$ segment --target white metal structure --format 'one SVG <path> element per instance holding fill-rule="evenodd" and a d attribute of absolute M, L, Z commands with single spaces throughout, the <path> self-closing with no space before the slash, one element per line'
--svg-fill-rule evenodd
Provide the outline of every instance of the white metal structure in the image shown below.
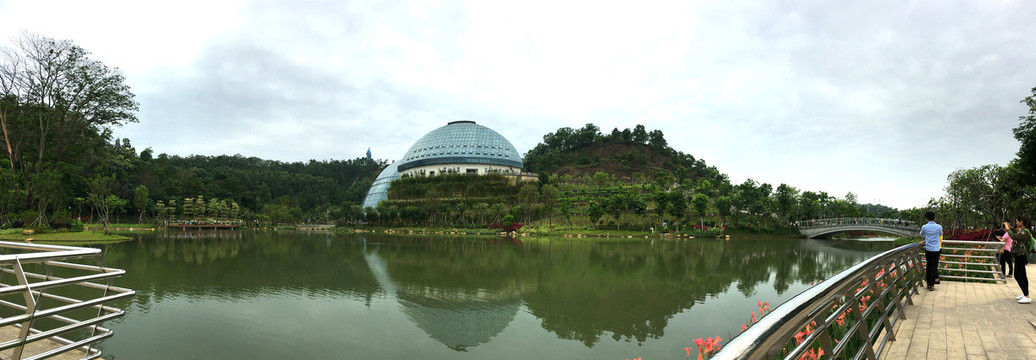
<path fill-rule="evenodd" d="M 97 359 L 102 353 L 93 344 L 113 335 L 113 330 L 101 326 L 102 322 L 123 316 L 124 310 L 104 305 L 110 302 L 133 296 L 134 290 L 112 286 L 113 279 L 125 274 L 124 270 L 104 267 L 100 249 L 0 241 L 0 337 L 0 357 L 7 359 L 77 358 L 82 359 Z M 97 265 L 82 264 L 74 261 L 92 258 Z"/>

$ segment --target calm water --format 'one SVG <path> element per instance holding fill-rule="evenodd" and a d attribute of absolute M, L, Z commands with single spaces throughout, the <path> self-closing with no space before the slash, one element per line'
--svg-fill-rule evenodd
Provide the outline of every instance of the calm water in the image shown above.
<path fill-rule="evenodd" d="M 128 310 L 125 317 L 107 324 L 117 332 L 101 346 L 107 359 L 199 359 L 203 358 L 298 359 L 620 359 L 642 356 L 646 359 L 682 359 L 693 338 L 719 335 L 726 340 L 737 333 L 759 300 L 778 305 L 815 283 L 892 246 L 888 243 L 782 239 L 595 242 L 560 239 L 521 241 L 456 238 L 431 238 L 233 231 L 200 233 L 170 232 L 144 236 L 138 241 L 105 246 L 108 265 L 128 270 L 115 284 L 136 289 L 137 297 L 118 305 Z"/>

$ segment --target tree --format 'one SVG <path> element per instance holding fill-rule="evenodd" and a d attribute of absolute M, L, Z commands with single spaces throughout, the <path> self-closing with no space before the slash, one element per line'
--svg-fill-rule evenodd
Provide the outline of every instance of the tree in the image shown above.
<path fill-rule="evenodd" d="M 520 219 L 521 222 L 527 224 L 531 222 L 531 218 L 535 211 L 535 207 L 538 201 L 539 193 L 536 185 L 532 184 L 524 184 L 519 188 L 518 197 L 520 207 L 519 212 L 516 216 Z"/>
<path fill-rule="evenodd" d="M 615 194 L 605 199 L 603 205 L 604 211 L 614 219 L 617 225 L 621 228 L 620 217 L 626 208 L 625 199 L 624 194 Z"/>
<path fill-rule="evenodd" d="M 709 197 L 704 194 L 699 193 L 694 195 L 691 199 L 691 205 L 695 212 L 699 215 L 700 221 L 699 225 L 704 227 L 703 220 L 704 213 L 708 206 L 710 201 Z"/>
<path fill-rule="evenodd" d="M 168 216 L 168 210 L 169 210 L 164 201 L 160 200 L 156 202 L 155 207 L 156 216 L 154 220 L 157 226 L 163 226 Z"/>
<path fill-rule="evenodd" d="M 649 139 L 648 140 L 648 145 L 653 148 L 659 150 L 664 149 L 668 146 L 667 142 L 664 137 L 664 134 L 659 130 L 652 130 L 648 135 Z"/>
<path fill-rule="evenodd" d="M 642 144 L 646 144 L 648 140 L 648 135 L 644 126 L 640 124 L 637 124 L 632 132 L 632 141 L 638 143 Z"/>
<path fill-rule="evenodd" d="M 1020 123 L 1018 127 L 1013 129 L 1014 136 L 1021 144 L 1017 156 L 1017 161 L 1023 172 L 1022 185 L 1036 185 L 1036 86 L 1031 91 L 1031 95 L 1020 101 L 1028 106 L 1028 114 L 1019 117 Z"/>
<path fill-rule="evenodd" d="M 606 213 L 604 209 L 596 200 L 591 200 L 588 205 L 586 214 L 596 230 L 597 221 Z"/>
<path fill-rule="evenodd" d="M 794 187 L 782 183 L 777 188 L 774 194 L 774 206 L 777 213 L 781 220 L 786 223 L 790 222 L 790 217 L 793 212 L 800 191 Z"/>
<path fill-rule="evenodd" d="M 48 181 L 44 173 L 57 171 L 62 163 L 74 164 L 71 159 L 84 156 L 94 140 L 111 138 L 109 127 L 137 121 L 134 113 L 139 108 L 120 71 L 88 57 L 89 53 L 68 40 L 58 40 L 26 32 L 15 40 L 15 48 L 0 49 L 0 135 L 6 157 L 7 169 L 18 174 L 21 187 L 26 189 L 29 204 L 42 213 L 54 201 L 38 201 L 51 195 L 46 192 L 49 185 L 37 185 L 42 181 Z"/>
<path fill-rule="evenodd" d="M 557 205 L 559 192 L 556 186 L 550 184 L 546 184 L 540 190 L 540 200 L 543 206 L 545 215 L 548 219 L 548 227 L 552 225 L 552 219 Z"/>
<path fill-rule="evenodd" d="M 146 212 L 150 205 L 151 200 L 149 196 L 149 191 L 147 187 L 143 185 L 138 185 L 134 191 L 134 206 L 138 211 L 138 223 L 142 223 Z"/>
<path fill-rule="evenodd" d="M 719 214 L 721 223 L 725 222 L 725 218 L 731 215 L 731 198 L 727 196 L 721 196 L 716 199 L 715 204 L 718 214 Z"/>
<path fill-rule="evenodd" d="M 653 193 L 652 198 L 655 203 L 654 211 L 659 217 L 659 222 L 662 222 L 662 218 L 665 214 L 669 205 L 669 200 L 668 193 L 661 191 Z"/>
<path fill-rule="evenodd" d="M 115 177 L 110 175 L 108 176 L 94 176 L 88 183 L 88 187 L 89 191 L 87 199 L 92 206 L 94 211 L 100 216 L 100 221 L 103 226 L 106 233 L 109 231 L 110 223 L 109 219 L 111 207 L 114 203 L 108 200 L 111 195 L 111 185 Z"/>
<path fill-rule="evenodd" d="M 613 176 L 607 173 L 603 172 L 597 172 L 593 175 L 592 180 L 598 189 L 601 189 L 602 187 L 611 186 L 613 182 Z"/>
<path fill-rule="evenodd" d="M 688 207 L 687 199 L 681 191 L 673 191 L 668 194 L 668 213 L 674 217 L 674 222 L 682 222 L 683 217 L 684 217 Z"/>
<path fill-rule="evenodd" d="M 207 204 L 203 195 L 198 195 L 194 201 L 194 209 L 195 213 L 198 218 L 205 218 L 208 214 Z"/>

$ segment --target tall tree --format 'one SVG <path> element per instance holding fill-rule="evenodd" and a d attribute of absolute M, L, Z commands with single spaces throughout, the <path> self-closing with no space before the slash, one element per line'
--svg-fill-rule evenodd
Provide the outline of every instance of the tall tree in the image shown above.
<path fill-rule="evenodd" d="M 710 200 L 708 196 L 704 194 L 699 193 L 694 195 L 691 199 L 691 206 L 694 210 L 699 216 L 699 226 L 704 227 L 703 220 L 704 214 L 709 204 Z"/>
<path fill-rule="evenodd" d="M 799 190 L 793 187 L 783 183 L 779 185 L 774 193 L 774 206 L 777 213 L 783 222 L 787 223 L 791 221 L 789 218 L 793 211 L 799 194 Z"/>
<path fill-rule="evenodd" d="M 591 200 L 588 204 L 586 214 L 593 225 L 595 229 L 598 221 L 605 213 L 604 207 L 595 200 Z"/>
<path fill-rule="evenodd" d="M 543 206 L 544 214 L 548 220 L 548 226 L 552 226 L 552 219 L 555 212 L 558 200 L 559 192 L 556 186 L 550 184 L 546 184 L 540 190 L 540 200 Z"/>
<path fill-rule="evenodd" d="M 687 198 L 684 195 L 682 191 L 674 190 L 668 194 L 668 201 L 669 205 L 668 209 L 668 213 L 674 217 L 674 222 L 681 223 L 685 215 L 688 208 Z M 676 229 L 679 229 L 678 225 Z"/>
<path fill-rule="evenodd" d="M 138 121 L 133 113 L 139 108 L 120 71 L 88 57 L 89 53 L 68 40 L 58 40 L 27 32 L 14 41 L 15 48 L 0 48 L 0 135 L 6 157 L 6 170 L 17 173 L 21 187 L 25 189 L 29 204 L 41 213 L 52 203 L 45 191 L 51 186 L 39 183 L 49 181 L 46 172 L 58 170 L 61 163 L 71 163 L 70 159 L 92 151 L 91 140 L 110 138 L 110 127 Z"/>
<path fill-rule="evenodd" d="M 143 185 L 138 185 L 134 191 L 134 206 L 138 211 L 138 223 L 143 223 L 144 216 L 147 210 L 150 206 L 151 201 L 148 188 Z"/>
<path fill-rule="evenodd" d="M 1031 91 L 1031 95 L 1020 101 L 1028 106 L 1028 114 L 1019 117 L 1020 123 L 1018 127 L 1013 129 L 1015 138 L 1021 143 L 1017 156 L 1017 160 L 1023 172 L 1023 185 L 1036 185 L 1036 86 Z"/>
<path fill-rule="evenodd" d="M 106 233 L 110 230 L 110 214 L 111 208 L 114 203 L 111 199 L 111 185 L 115 176 L 102 176 L 96 175 L 88 182 L 88 187 L 89 191 L 87 199 L 92 206 L 95 213 L 100 217 L 100 221 L 103 226 Z"/>

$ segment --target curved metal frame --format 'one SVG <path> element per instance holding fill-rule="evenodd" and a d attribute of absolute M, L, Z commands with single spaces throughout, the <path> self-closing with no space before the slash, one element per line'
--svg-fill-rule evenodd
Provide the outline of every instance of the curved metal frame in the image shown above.
<path fill-rule="evenodd" d="M 912 303 L 911 296 L 916 294 L 924 273 L 920 255 L 921 243 L 914 243 L 885 252 L 846 270 L 798 295 L 776 308 L 723 347 L 712 359 L 771 359 L 778 358 L 794 337 L 810 323 L 815 322 L 816 329 L 808 335 L 792 350 L 783 359 L 800 359 L 809 349 L 818 347 L 824 351 L 825 356 L 833 358 L 876 359 L 889 340 L 894 340 L 893 326 L 901 319 L 905 318 L 903 311 L 904 306 Z M 848 329 L 841 338 L 832 338 L 832 326 L 841 314 L 852 313 L 853 323 L 844 322 Z M 854 338 L 864 344 L 853 354 L 846 354 L 848 344 L 852 343 Z M 876 311 L 879 316 L 873 327 L 868 327 L 866 319 L 872 318 Z M 868 296 L 873 300 L 861 309 L 861 300 Z M 887 284 L 884 288 L 876 284 Z M 891 294 L 891 301 L 886 301 Z"/>
<path fill-rule="evenodd" d="M 0 281 L 0 302 L 0 306 L 15 310 L 22 314 L 0 318 L 0 327 L 13 326 L 19 330 L 17 338 L 0 342 L 0 351 L 12 349 L 11 359 L 41 359 L 76 350 L 82 351 L 82 359 L 93 359 L 101 357 L 101 352 L 93 347 L 94 343 L 112 336 L 113 330 L 100 326 L 103 322 L 124 315 L 124 311 L 104 304 L 135 295 L 133 290 L 112 286 L 113 279 L 125 274 L 124 270 L 104 267 L 101 249 L 0 241 L 0 249 L 19 253 L 0 255 L 0 280 L 6 275 L 12 274 L 15 281 Z M 59 294 L 58 288 L 79 287 L 85 290 L 72 291 L 77 294 L 98 293 L 97 297 L 81 299 Z M 39 264 L 46 274 L 29 273 L 25 269 L 26 264 Z M 93 257 L 97 266 L 64 261 Z M 83 309 L 96 309 L 96 315 L 85 318 Z M 32 351 L 25 348 L 32 345 Z"/>

